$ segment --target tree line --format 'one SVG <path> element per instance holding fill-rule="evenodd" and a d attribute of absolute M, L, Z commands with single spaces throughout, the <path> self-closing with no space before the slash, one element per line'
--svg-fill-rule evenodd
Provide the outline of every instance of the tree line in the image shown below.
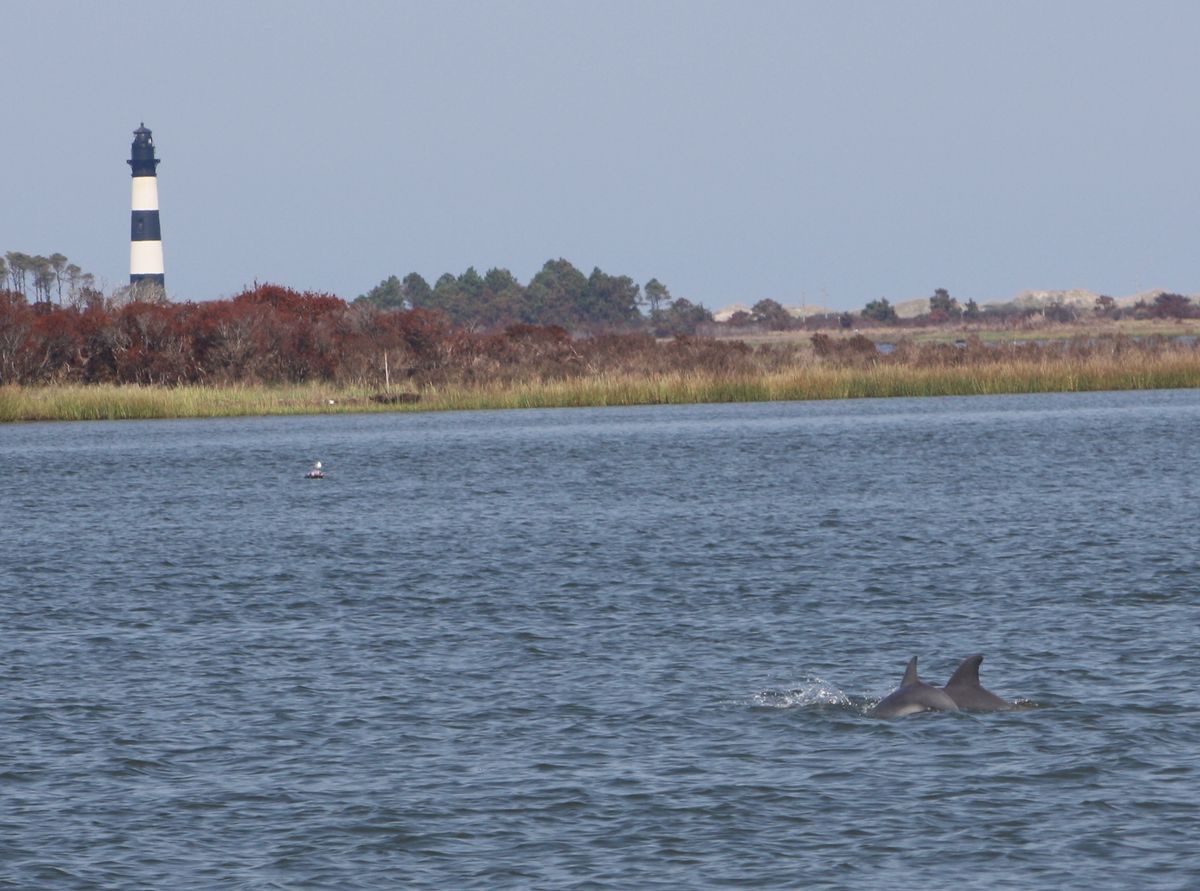
<path fill-rule="evenodd" d="M 1091 317 L 1114 319 L 1129 318 L 1200 318 L 1200 306 L 1183 295 L 1166 292 L 1158 294 L 1152 301 L 1140 300 L 1130 308 L 1119 307 L 1115 299 L 1106 295 L 1098 296 L 1091 307 L 1074 304 L 1059 300 L 1040 306 L 1016 306 L 1009 304 L 980 307 L 973 299 L 961 304 L 944 289 L 938 288 L 930 299 L 928 311 L 914 318 L 914 324 L 939 324 L 956 321 L 1002 322 L 1035 317 L 1054 322 L 1075 322 Z M 863 319 L 883 323 L 899 323 L 895 310 L 885 298 L 866 304 L 861 314 Z"/>
<path fill-rule="evenodd" d="M 507 374 L 498 356 L 520 368 L 530 355 L 545 355 L 549 343 L 576 356 L 593 349 L 601 336 L 635 338 L 612 350 L 648 349 L 644 340 L 753 329 L 786 330 L 976 322 L 1009 325 L 1032 316 L 1063 323 L 1086 317 L 1184 318 L 1200 316 L 1200 306 L 1181 295 L 1165 293 L 1129 309 L 1102 295 L 1091 309 L 1059 304 L 1039 308 L 981 307 L 971 299 L 962 304 L 943 287 L 934 291 L 925 314 L 901 321 L 886 298 L 868 302 L 862 310 L 799 319 L 777 301 L 766 298 L 718 325 L 706 308 L 674 295 L 656 278 L 639 287 L 629 276 L 608 274 L 596 267 L 588 276 L 564 259 L 548 260 L 527 285 L 503 268 L 442 275 L 432 286 L 417 273 L 389 277 L 349 304 L 333 295 L 258 284 L 231 299 L 171 304 L 158 286 L 123 286 L 107 296 L 95 287 L 95 278 L 58 252 L 46 257 L 13 251 L 0 256 L 0 384 L 60 381 L 154 383 L 352 381 L 376 380 L 388 366 L 420 382 L 435 382 L 442 375 Z"/>
<path fill-rule="evenodd" d="M 393 274 L 354 301 L 358 304 L 367 304 L 383 309 L 423 309 L 441 312 L 451 323 L 476 330 L 495 330 L 513 325 L 556 326 L 583 333 L 650 330 L 659 337 L 694 333 L 699 325 L 712 321 L 712 312 L 684 298 L 673 297 L 666 286 L 653 277 L 643 288 L 626 275 L 610 275 L 597 268 L 586 276 L 566 259 L 548 260 L 526 285 L 521 283 L 508 269 L 493 268 L 481 275 L 473 266 L 458 276 L 446 272 L 431 285 L 415 271 L 401 279 Z"/>
<path fill-rule="evenodd" d="M 798 318 L 775 300 L 760 300 L 751 310 L 735 313 L 727 322 L 732 327 L 756 326 L 773 330 L 819 329 L 825 327 L 856 328 L 862 326 L 899 326 L 918 327 L 962 323 L 975 323 L 1005 327 L 1034 320 L 1067 323 L 1098 319 L 1177 319 L 1200 318 L 1200 305 L 1183 295 L 1167 292 L 1156 295 L 1153 300 L 1140 300 L 1132 306 L 1120 307 L 1112 296 L 1100 295 L 1091 307 L 1059 301 L 1037 306 L 1023 306 L 1011 304 L 981 305 L 971 298 L 962 303 L 943 288 L 937 288 L 929 299 L 929 306 L 925 312 L 901 320 L 895 308 L 885 297 L 870 301 L 858 312 L 831 313 L 821 317 Z"/>
<path fill-rule="evenodd" d="M 95 278 L 58 251 L 47 256 L 27 254 L 19 251 L 9 251 L 0 256 L 0 290 L 7 290 L 19 294 L 27 299 L 32 294 L 34 303 L 49 303 L 55 300 L 60 304 L 67 302 L 76 303 L 82 300 L 84 293 L 95 288 Z"/>
<path fill-rule="evenodd" d="M 166 386 L 189 384 L 275 384 L 321 382 L 379 388 L 388 383 L 410 393 L 431 385 L 502 385 L 616 374 L 643 376 L 677 372 L 758 375 L 812 364 L 863 367 L 879 365 L 945 366 L 994 364 L 1017 359 L 1033 361 L 1058 357 L 1083 360 L 1095 355 L 1152 355 L 1172 343 L 1166 338 L 1082 337 L 1062 343 L 986 345 L 973 336 L 959 344 L 919 344 L 903 339 L 886 355 L 866 336 L 832 337 L 817 330 L 806 345 L 796 338 L 752 347 L 743 340 L 683 336 L 665 340 L 643 330 L 572 337 L 564 327 L 519 324 L 486 332 L 455 325 L 441 312 L 425 308 L 385 310 L 366 302 L 349 304 L 334 295 L 258 284 L 229 299 L 193 303 L 141 302 L 116 303 L 97 294 L 78 306 L 29 301 L 13 290 L 0 291 L 0 385 L 120 383 Z"/>
<path fill-rule="evenodd" d="M 648 330 L 660 337 L 694 334 L 699 326 L 712 321 L 711 311 L 682 297 L 674 297 L 666 286 L 653 277 L 643 288 L 626 275 L 611 275 L 595 267 L 587 277 L 566 259 L 548 260 L 528 284 L 522 284 L 508 269 L 492 268 L 482 275 L 472 266 L 460 275 L 443 274 L 432 286 L 416 271 L 400 279 L 392 274 L 353 302 L 383 309 L 425 309 L 440 312 L 453 324 L 477 330 L 497 330 L 514 324 L 557 325 L 578 333 Z M 95 278 L 59 252 L 46 256 L 10 251 L 0 256 L 0 290 L 11 291 L 34 303 L 80 306 L 97 298 Z M 160 302 L 166 295 L 127 285 L 115 290 L 107 299 L 118 302 Z"/>
<path fill-rule="evenodd" d="M 657 370 L 690 367 L 698 361 L 719 364 L 743 350 L 744 345 L 682 338 L 663 343 L 646 330 L 630 329 L 575 338 L 562 326 L 537 326 L 519 323 L 488 330 L 455 324 L 445 312 L 425 307 L 384 309 L 369 301 L 346 302 L 333 295 L 267 284 L 250 287 L 233 298 L 198 302 L 114 300 L 94 291 L 79 305 L 30 302 L 16 290 L 0 290 L 0 384 L 131 383 L 151 385 L 330 382 L 379 386 L 388 381 L 420 387 L 428 384 L 497 382 L 601 373 L 610 368 Z"/>

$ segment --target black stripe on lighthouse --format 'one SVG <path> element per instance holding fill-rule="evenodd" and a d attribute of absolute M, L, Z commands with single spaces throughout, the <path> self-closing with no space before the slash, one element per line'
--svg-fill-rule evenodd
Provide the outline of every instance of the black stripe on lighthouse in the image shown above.
<path fill-rule="evenodd" d="M 161 231 L 158 211 L 132 210 L 131 241 L 161 241 Z"/>
<path fill-rule="evenodd" d="M 156 157 L 151 131 L 142 124 L 134 133 L 130 163 L 132 175 L 131 247 L 130 284 L 146 281 L 164 285 L 163 257 L 158 202 L 156 170 L 159 161 Z"/>

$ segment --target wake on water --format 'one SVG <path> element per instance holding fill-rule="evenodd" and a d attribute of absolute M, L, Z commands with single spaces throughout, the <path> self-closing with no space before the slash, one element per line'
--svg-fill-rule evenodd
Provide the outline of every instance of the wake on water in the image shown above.
<path fill-rule="evenodd" d="M 756 706 L 766 708 L 785 708 L 808 707 L 857 709 L 862 705 L 857 699 L 853 699 L 837 687 L 818 677 L 809 677 L 799 686 L 782 689 L 767 689 L 754 694 L 751 698 L 751 703 Z"/>
<path fill-rule="evenodd" d="M 754 707 L 780 709 L 806 708 L 847 711 L 866 714 L 886 695 L 851 696 L 836 686 L 817 676 L 809 676 L 799 684 L 782 688 L 769 688 L 753 694 L 749 701 Z M 1012 703 L 1014 707 L 1008 712 L 1023 711 L 1042 707 L 1038 702 L 1025 698 L 1015 698 Z"/>

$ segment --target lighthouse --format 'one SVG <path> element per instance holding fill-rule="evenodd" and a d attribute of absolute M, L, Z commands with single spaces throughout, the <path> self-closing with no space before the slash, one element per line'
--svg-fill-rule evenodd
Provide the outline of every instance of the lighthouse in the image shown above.
<path fill-rule="evenodd" d="M 151 131 L 142 123 L 134 133 L 129 164 L 132 169 L 132 205 L 131 228 L 130 282 L 133 287 L 144 281 L 157 284 L 160 290 L 164 285 L 164 271 L 157 186 L 156 169 L 159 161 L 156 157 Z"/>

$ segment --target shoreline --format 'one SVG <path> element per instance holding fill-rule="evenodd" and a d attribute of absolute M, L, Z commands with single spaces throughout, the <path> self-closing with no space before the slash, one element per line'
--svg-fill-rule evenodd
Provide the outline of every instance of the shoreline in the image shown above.
<path fill-rule="evenodd" d="M 754 374 L 693 371 L 638 374 L 605 373 L 571 378 L 501 384 L 428 385 L 385 393 L 378 387 L 321 383 L 301 385 L 200 385 L 166 386 L 130 384 L 0 385 L 0 422 L 210 418 L 222 417 L 616 406 L 845 399 L 1200 388 L 1200 352 L 1182 351 L 1153 355 L 1097 356 L 941 366 L 914 366 L 877 363 L 862 367 L 807 364 Z"/>

